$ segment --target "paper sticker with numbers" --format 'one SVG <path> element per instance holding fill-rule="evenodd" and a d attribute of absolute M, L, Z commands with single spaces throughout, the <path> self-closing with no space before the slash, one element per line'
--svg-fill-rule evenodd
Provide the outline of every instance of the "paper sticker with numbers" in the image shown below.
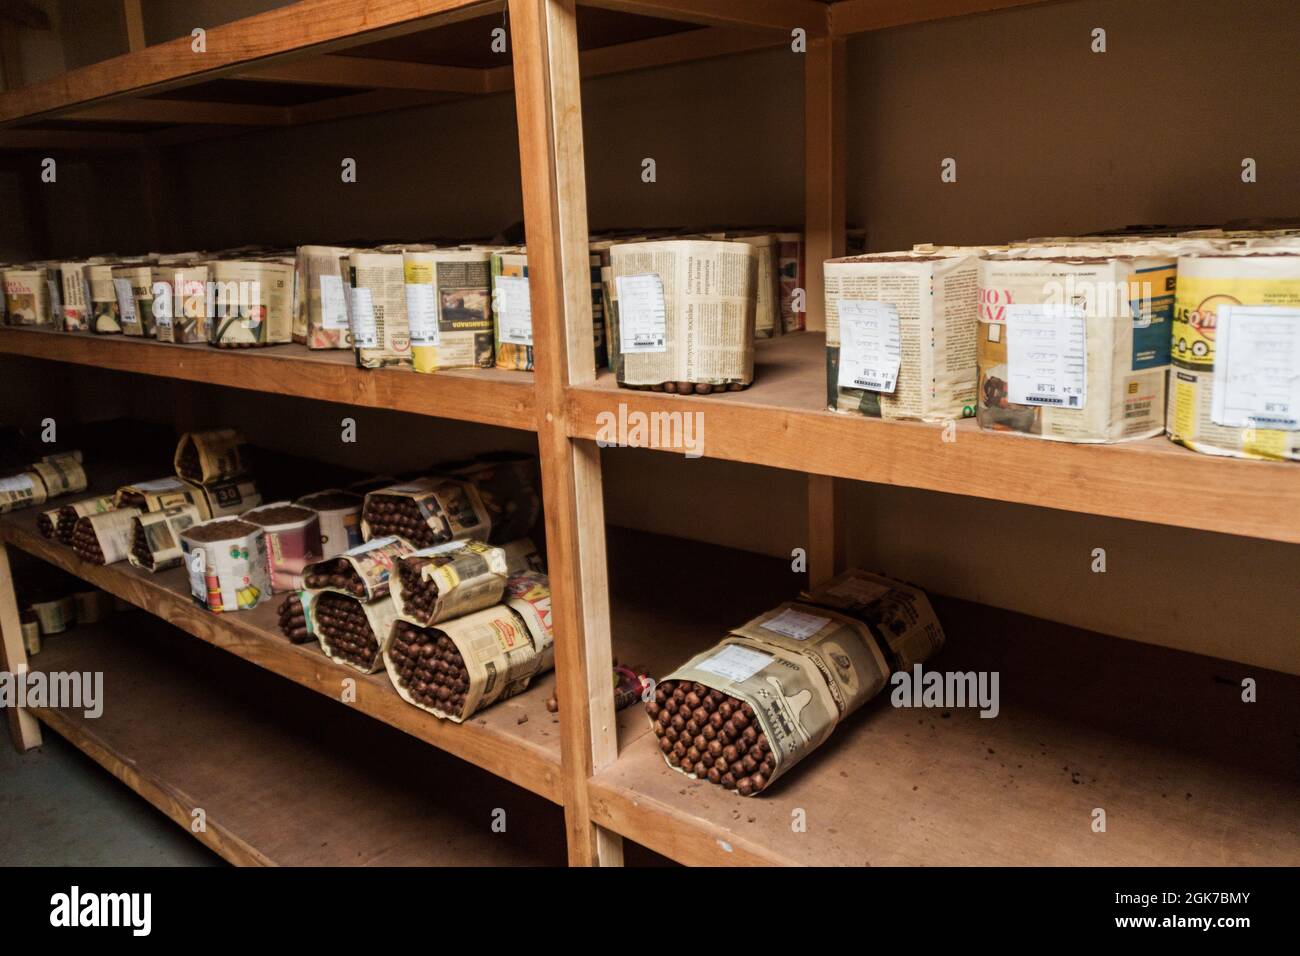
<path fill-rule="evenodd" d="M 440 342 L 440 329 L 435 287 L 430 283 L 407 283 L 405 287 L 410 339 L 412 346 L 437 346 Z"/>
<path fill-rule="evenodd" d="M 495 302 L 500 340 L 505 343 L 527 346 L 533 346 L 533 330 L 528 278 L 519 276 L 502 276 L 496 277 L 497 298 Z"/>
<path fill-rule="evenodd" d="M 1086 400 L 1086 320 L 1082 307 L 1062 304 L 1010 304 L 1006 306 L 1008 387 L 1008 397 L 1011 403 L 1082 409 Z"/>
<path fill-rule="evenodd" d="M 1300 430 L 1300 309 L 1293 307 L 1221 305 L 1217 313 L 1212 420 L 1217 424 L 1229 427 L 1290 431 Z"/>
<path fill-rule="evenodd" d="M 353 287 L 351 291 L 351 320 L 354 345 L 359 348 L 376 348 L 379 344 L 376 319 L 374 311 L 372 289 Z"/>
<path fill-rule="evenodd" d="M 137 320 L 137 316 L 134 296 L 131 284 L 129 279 L 122 279 L 114 278 L 113 283 L 117 297 L 121 322 L 134 324 Z"/>
<path fill-rule="evenodd" d="M 347 295 L 342 277 L 334 275 L 320 275 L 322 327 L 327 330 L 336 330 L 341 331 L 350 329 L 350 323 L 347 306 Z"/>
<path fill-rule="evenodd" d="M 771 654 L 732 644 L 723 647 L 720 651 L 696 665 L 697 669 L 723 677 L 734 683 L 743 682 L 759 671 L 774 659 Z"/>
<path fill-rule="evenodd" d="M 841 299 L 838 304 L 841 335 L 838 387 L 893 393 L 896 387 L 901 361 L 901 344 L 899 318 L 896 307 L 885 302 Z"/>
<path fill-rule="evenodd" d="M 821 630 L 832 620 L 827 617 L 812 615 L 792 608 L 788 608 L 776 616 L 762 623 L 762 627 L 801 641 L 806 640 Z"/>
<path fill-rule="evenodd" d="M 621 347 L 623 354 L 666 352 L 666 306 L 662 278 L 654 273 L 616 277 Z"/>

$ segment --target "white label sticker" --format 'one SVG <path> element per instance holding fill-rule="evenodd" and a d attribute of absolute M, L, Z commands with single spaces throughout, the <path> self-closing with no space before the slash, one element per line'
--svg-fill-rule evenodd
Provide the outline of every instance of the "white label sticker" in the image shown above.
<path fill-rule="evenodd" d="M 405 287 L 410 337 L 412 346 L 436 346 L 440 344 L 440 333 L 436 291 L 432 284 L 420 283 L 407 283 Z"/>
<path fill-rule="evenodd" d="M 1217 424 L 1229 427 L 1292 431 L 1300 430 L 1300 309 L 1280 306 L 1220 305 L 1217 313 L 1212 420 Z"/>
<path fill-rule="evenodd" d="M 499 332 L 500 342 L 527 346 L 533 346 L 533 331 L 528 278 L 519 276 L 498 276 L 495 281 L 498 294 L 495 302 Z"/>
<path fill-rule="evenodd" d="M 839 387 L 891 393 L 895 390 L 901 362 L 901 345 L 899 319 L 896 307 L 891 304 L 877 301 L 858 301 L 841 299 L 838 304 L 841 334 L 839 373 Z"/>
<path fill-rule="evenodd" d="M 372 290 L 365 288 L 351 288 L 351 321 L 354 346 L 360 348 L 375 348 L 379 346 L 376 320 L 374 312 Z"/>
<path fill-rule="evenodd" d="M 17 492 L 30 492 L 35 488 L 34 480 L 25 474 L 6 478 L 0 478 L 0 493 Z"/>
<path fill-rule="evenodd" d="M 1008 398 L 1011 403 L 1083 409 L 1086 399 L 1086 321 L 1082 307 L 1062 304 L 1009 304 L 1006 308 L 1007 342 Z"/>
<path fill-rule="evenodd" d="M 698 664 L 697 669 L 721 676 L 735 683 L 744 681 L 759 671 L 774 659 L 772 655 L 734 644 L 728 644 L 717 653 Z"/>
<path fill-rule="evenodd" d="M 616 277 L 621 351 L 625 354 L 666 352 L 666 307 L 662 280 L 658 273 Z"/>
<path fill-rule="evenodd" d="M 790 608 L 788 608 L 773 618 L 762 623 L 762 627 L 800 641 L 806 640 L 824 628 L 831 618 L 813 615 Z"/>
<path fill-rule="evenodd" d="M 130 280 L 114 278 L 113 283 L 117 297 L 121 322 L 133 324 L 138 321 L 136 311 L 134 296 Z"/>
<path fill-rule="evenodd" d="M 346 292 L 342 277 L 333 275 L 320 275 L 321 297 L 321 320 L 323 329 L 339 331 L 350 329 Z"/>

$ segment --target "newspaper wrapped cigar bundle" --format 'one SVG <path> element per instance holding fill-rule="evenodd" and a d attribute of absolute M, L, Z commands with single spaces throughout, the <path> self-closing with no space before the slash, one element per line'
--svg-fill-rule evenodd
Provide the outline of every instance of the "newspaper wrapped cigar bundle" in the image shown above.
<path fill-rule="evenodd" d="M 108 565 L 127 559 L 131 549 L 133 526 L 133 519 L 142 513 L 136 508 L 120 508 L 106 512 L 83 516 L 77 520 L 70 543 L 77 555 L 84 560 L 97 565 Z"/>
<path fill-rule="evenodd" d="M 0 477 L 0 514 L 19 509 L 44 504 L 48 499 L 62 495 L 84 491 L 87 486 L 87 478 L 81 464 L 79 451 L 52 454 L 32 464 L 17 474 Z"/>
<path fill-rule="evenodd" d="M 891 670 L 926 660 L 943 645 L 942 630 L 923 591 L 868 572 L 849 571 L 796 602 L 787 602 L 739 627 L 719 644 L 686 662 L 662 679 L 646 709 L 662 755 L 671 768 L 748 796 L 759 794 L 827 739 L 838 724 L 886 686 Z"/>
<path fill-rule="evenodd" d="M 202 510 L 202 493 L 176 476 L 168 476 L 163 478 L 129 484 L 116 489 L 113 499 L 115 507 L 132 507 L 144 512 L 160 511 L 170 507 L 187 504 L 194 505 Z"/>
<path fill-rule="evenodd" d="M 207 298 L 209 270 L 205 264 L 179 262 L 153 266 L 152 273 L 155 295 L 153 303 L 157 340 L 181 344 L 194 344 L 208 342 L 210 337 L 209 318 L 209 304 Z"/>
<path fill-rule="evenodd" d="M 297 288 L 293 333 L 293 340 L 312 349 L 348 349 L 352 347 L 348 306 L 348 278 L 344 260 L 353 252 L 350 248 L 326 246 L 302 246 L 297 249 L 295 272 Z"/>
<path fill-rule="evenodd" d="M 312 509 L 283 501 L 260 506 L 243 513 L 243 518 L 264 528 L 266 535 L 270 576 L 273 590 L 279 592 L 300 590 L 303 585 L 303 574 L 306 566 L 323 558 L 319 516 Z"/>
<path fill-rule="evenodd" d="M 451 368 L 491 367 L 494 363 L 491 264 L 492 250 L 487 248 L 456 248 L 406 252 L 401 256 L 405 286 L 406 308 L 413 368 L 418 372 L 431 372 Z"/>
<path fill-rule="evenodd" d="M 412 551 L 410 544 L 392 536 L 370 540 L 336 557 L 308 565 L 303 572 L 305 588 L 315 591 L 330 591 L 343 594 L 368 603 L 388 596 L 398 560 Z"/>
<path fill-rule="evenodd" d="M 115 509 L 114 496 L 110 495 L 91 498 L 61 506 L 58 510 L 56 533 L 58 540 L 64 544 L 70 544 L 77 521 L 84 516 L 104 513 Z"/>
<path fill-rule="evenodd" d="M 367 603 L 334 591 L 322 591 L 315 594 L 303 604 L 310 633 L 315 635 L 323 652 L 331 659 L 367 674 L 377 671 L 382 667 L 380 653 L 381 647 L 398 615 L 391 595 Z"/>
<path fill-rule="evenodd" d="M 207 485 L 220 480 L 241 477 L 249 471 L 242 451 L 243 439 L 236 430 L 229 428 L 187 433 L 181 437 L 174 454 L 174 466 L 177 477 L 201 485 Z"/>
<path fill-rule="evenodd" d="M 185 558 L 180 535 L 190 527 L 204 520 L 200 511 L 194 504 L 178 504 L 161 510 L 139 514 L 133 519 L 132 545 L 128 555 L 130 565 L 155 573 L 180 566 Z"/>
<path fill-rule="evenodd" d="M 429 628 L 398 618 L 394 623 L 383 649 L 383 661 L 398 694 L 414 706 L 458 723 L 494 703 L 523 692 L 535 676 L 553 668 L 554 660 L 550 590 L 546 576 L 532 571 L 507 581 L 505 602 Z"/>
<path fill-rule="evenodd" d="M 455 539 L 489 539 L 491 532 L 491 519 L 477 489 L 469 482 L 448 478 L 426 477 L 409 482 L 393 485 L 367 494 L 362 513 L 362 534 L 368 540 L 381 536 L 397 536 L 416 548 L 424 548 Z"/>
<path fill-rule="evenodd" d="M 328 489 L 298 498 L 294 504 L 313 509 L 318 514 L 321 534 L 322 559 L 332 558 L 358 545 L 363 542 L 360 527 L 360 517 L 364 499 L 363 495 L 340 489 Z"/>
<path fill-rule="evenodd" d="M 212 312 L 209 343 L 220 348 L 247 348 L 289 343 L 292 339 L 294 316 L 294 262 L 288 259 L 269 258 L 257 260 L 215 260 L 209 264 L 209 272 L 216 290 L 216 300 L 208 306 Z"/>
<path fill-rule="evenodd" d="M 399 560 L 397 568 L 399 586 L 391 589 L 397 612 L 404 619 L 426 626 L 438 623 L 495 605 L 504 595 L 508 572 L 505 550 L 480 541 L 469 540 L 448 542 L 408 554 Z"/>
<path fill-rule="evenodd" d="M 117 299 L 119 322 L 122 333 L 127 336 L 152 338 L 156 336 L 156 327 L 152 304 L 152 267 L 147 263 L 136 263 L 114 266 L 111 271 L 113 283 Z"/>
<path fill-rule="evenodd" d="M 613 245 L 611 249 L 611 356 L 618 385 L 682 393 L 706 394 L 718 388 L 741 389 L 753 380 L 758 261 L 758 249 L 746 243 L 690 240 L 671 240 Z"/>
<path fill-rule="evenodd" d="M 277 609 L 278 624 L 282 632 L 291 643 L 298 644 L 308 643 L 315 640 L 308 611 L 316 592 L 303 590 L 296 592 L 290 592 Z"/>
<path fill-rule="evenodd" d="M 8 326 L 47 326 L 55 323 L 51 292 L 54 280 L 54 271 L 40 266 L 8 267 L 0 271 L 0 279 L 3 283 L 4 304 Z"/>
<path fill-rule="evenodd" d="M 224 613 L 254 608 L 271 593 L 264 530 L 255 524 L 235 518 L 222 518 L 202 522 L 191 526 L 180 535 L 193 599 L 215 613 Z"/>
<path fill-rule="evenodd" d="M 221 480 L 202 485 L 190 482 L 184 483 L 196 493 L 198 505 L 206 520 L 223 517 L 236 516 L 262 503 L 262 497 L 252 478 L 245 477 Z"/>

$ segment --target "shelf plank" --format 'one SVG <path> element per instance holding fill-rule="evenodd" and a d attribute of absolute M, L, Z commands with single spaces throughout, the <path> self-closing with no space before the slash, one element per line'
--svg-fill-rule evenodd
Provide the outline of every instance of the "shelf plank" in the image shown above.
<path fill-rule="evenodd" d="M 966 16 L 1053 2 L 1058 0 L 833 0 L 830 13 L 831 33 L 838 37 L 934 20 Z"/>
<path fill-rule="evenodd" d="M 819 333 L 798 333 L 758 343 L 754 385 L 745 391 L 688 397 L 618 388 L 612 373 L 604 372 L 595 384 L 568 389 L 567 419 L 572 437 L 600 440 L 604 423 L 619 421 L 619 414 L 702 414 L 704 456 L 824 475 L 1300 544 L 1300 471 L 1294 463 L 1250 461 L 1203 455 L 1178 446 L 1163 437 L 1111 445 L 1068 444 L 979 429 L 974 420 L 958 422 L 953 441 L 945 441 L 944 425 L 879 420 L 825 411 L 825 340 Z M 1172 489 L 1197 488 L 1195 509 L 1170 506 Z M 658 449 L 681 454 L 681 446 Z"/>
<path fill-rule="evenodd" d="M 929 666 L 944 671 L 997 671 L 1001 712 L 986 720 L 973 709 L 895 709 L 883 693 L 839 726 L 827 743 L 759 797 L 746 799 L 668 769 L 639 707 L 620 713 L 620 758 L 589 782 L 595 822 L 682 863 L 698 865 L 770 864 L 855 865 L 1295 865 L 1300 859 L 1300 678 L 1120 640 L 970 603 L 940 598 L 935 601 L 949 644 Z M 615 650 L 619 660 L 659 676 L 715 643 L 731 627 L 797 593 L 799 581 L 785 561 L 649 534 L 610 534 Z M 1241 677 L 1248 673 L 1266 690 L 1255 704 L 1241 702 Z M 1107 832 L 1092 832 L 1093 809 L 1106 810 Z M 793 828 L 802 809 L 807 832 Z"/>
<path fill-rule="evenodd" d="M 204 646 L 178 642 L 163 623 L 134 614 L 111 617 L 99 625 L 82 625 L 48 638 L 32 669 L 45 672 L 102 672 L 104 712 L 94 719 L 76 708 L 37 708 L 37 717 L 227 861 L 242 865 L 554 865 L 563 861 L 562 825 L 558 809 L 499 780 L 430 752 L 416 741 L 337 710 L 307 692 L 286 689 L 272 678 Z M 510 837 L 491 832 L 492 808 L 507 809 Z M 203 810 L 204 829 L 194 832 L 195 808 Z"/>
<path fill-rule="evenodd" d="M 352 0 L 300 0 L 294 3 L 208 29 L 204 54 L 193 53 L 189 35 L 89 65 L 0 95 L 0 125 L 37 117 L 116 96 L 160 91 L 219 76 L 278 57 L 301 52 L 324 53 L 342 46 L 377 40 L 429 27 L 433 17 L 445 21 L 457 15 L 483 15 L 482 0 L 371 0 L 361 5 Z"/>
<path fill-rule="evenodd" d="M 819 0 L 578 0 L 582 5 L 646 16 L 673 19 L 710 25 L 790 31 L 796 28 L 803 28 L 809 38 L 827 34 L 827 6 Z"/>
<path fill-rule="evenodd" d="M 203 345 L 175 345 L 148 339 L 10 327 L 0 328 L 0 354 L 12 354 L 262 392 L 358 405 L 533 431 L 536 424 L 532 373 L 493 369 L 451 370 L 422 375 L 405 369 L 357 369 L 351 350 L 313 350 L 294 344 L 247 350 L 226 350 Z"/>
<path fill-rule="evenodd" d="M 105 567 L 85 563 L 67 546 L 43 538 L 36 529 L 37 509 L 27 509 L 0 518 L 0 539 L 157 616 L 205 642 L 339 702 L 347 678 L 355 681 L 356 700 L 345 705 L 557 803 L 561 802 L 559 725 L 544 703 L 554 692 L 555 674 L 547 674 L 525 693 L 509 699 L 460 725 L 434 717 L 400 699 L 384 670 L 369 676 L 327 659 L 316 645 L 292 645 L 280 633 L 276 624 L 279 595 L 249 611 L 215 615 L 193 603 L 186 573 L 180 568 L 152 575 L 123 562 Z"/>

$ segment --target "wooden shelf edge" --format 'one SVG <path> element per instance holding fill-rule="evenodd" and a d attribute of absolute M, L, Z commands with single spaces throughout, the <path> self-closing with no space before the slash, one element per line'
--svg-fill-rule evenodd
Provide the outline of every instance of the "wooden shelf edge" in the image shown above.
<path fill-rule="evenodd" d="M 824 36 L 827 32 L 827 6 L 817 0 L 577 0 L 582 5 L 640 15 L 720 26 L 789 31 L 796 28 L 804 28 L 809 38 Z"/>
<path fill-rule="evenodd" d="M 58 734 L 210 849 L 227 861 L 237 866 L 274 866 L 274 862 L 224 826 L 219 819 L 208 819 L 202 832 L 193 832 L 191 812 L 200 802 L 189 795 L 179 791 L 145 769 L 134 766 L 123 760 L 92 733 L 87 723 L 57 709 L 36 707 L 30 712 L 51 730 Z"/>
<path fill-rule="evenodd" d="M 1162 437 L 1130 443 L 1082 445 L 983 431 L 971 419 L 958 423 L 953 441 L 945 441 L 943 425 L 888 421 L 835 413 L 707 397 L 690 398 L 597 385 L 568 389 L 566 415 L 570 437 L 597 441 L 602 435 L 600 416 L 639 413 L 650 415 L 703 413 L 703 456 L 812 474 L 892 485 L 1061 510 L 1290 543 L 1300 543 L 1300 473 L 1294 463 L 1251 461 L 1200 454 L 1180 447 Z M 1172 490 L 1197 487 L 1198 511 L 1170 506 Z M 680 456 L 682 448 L 657 448 Z"/>
<path fill-rule="evenodd" d="M 255 350 L 222 350 L 203 345 L 175 345 L 142 339 L 6 327 L 0 330 L 0 354 L 9 354 L 282 395 L 404 412 L 535 432 L 535 399 L 530 374 L 491 370 L 452 370 L 424 375 L 397 369 L 360 369 L 349 363 L 312 357 L 306 347 L 287 345 Z"/>
<path fill-rule="evenodd" d="M 338 702 L 344 678 L 355 679 L 356 699 L 350 707 L 558 804 L 562 803 L 559 756 L 539 746 L 486 729 L 473 718 L 460 726 L 431 716 L 400 699 L 383 672 L 368 676 L 331 661 L 312 646 L 293 645 L 248 623 L 240 614 L 215 615 L 195 605 L 185 597 L 134 574 L 81 561 L 71 550 L 8 522 L 0 522 L 0 540 L 56 566 L 206 642 Z M 536 695 L 543 692 L 537 686 L 527 693 Z"/>
<path fill-rule="evenodd" d="M 830 28 L 833 36 L 840 37 L 929 21 L 967 16 L 1054 2 L 1060 0 L 837 0 L 830 5 Z"/>

